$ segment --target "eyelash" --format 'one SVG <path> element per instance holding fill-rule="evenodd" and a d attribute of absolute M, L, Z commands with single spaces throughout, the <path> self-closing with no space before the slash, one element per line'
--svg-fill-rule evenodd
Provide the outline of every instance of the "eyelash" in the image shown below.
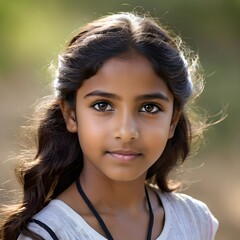
<path fill-rule="evenodd" d="M 95 103 L 90 106 L 96 110 L 96 111 L 101 112 L 108 112 L 113 111 L 113 107 L 112 106 L 109 102 L 105 101 L 99 101 Z M 112 108 L 109 110 L 105 110 L 107 109 L 103 110 L 99 109 L 100 104 L 106 104 L 106 106 L 110 106 Z M 98 105 L 98 109 L 97 107 Z"/>
<path fill-rule="evenodd" d="M 107 101 L 100 101 L 93 103 L 91 106 L 93 109 L 99 112 L 109 112 L 114 111 L 114 109 L 111 104 Z M 159 113 L 159 112 L 163 111 L 161 107 L 160 108 L 157 104 L 151 103 L 147 103 L 145 104 L 140 108 L 139 112 L 143 112 L 154 115 L 155 114 Z M 147 112 L 146 107 L 149 106 L 153 107 L 154 111 L 148 111 Z M 101 110 L 99 107 L 100 107 L 100 104 L 105 104 L 106 109 Z M 108 109 L 109 107 L 110 105 L 110 109 Z M 145 110 L 141 110 L 143 109 L 145 108 Z"/>
<path fill-rule="evenodd" d="M 148 103 L 144 104 L 140 109 L 140 112 L 144 112 L 146 113 L 153 114 L 151 115 L 157 114 L 162 111 L 163 111 L 162 108 L 157 105 L 153 103 Z M 152 108 L 156 110 L 153 111 L 150 111 L 150 112 L 146 110 L 147 105 L 148 106 L 154 107 Z M 141 110 L 144 108 L 145 108 L 145 111 Z"/>

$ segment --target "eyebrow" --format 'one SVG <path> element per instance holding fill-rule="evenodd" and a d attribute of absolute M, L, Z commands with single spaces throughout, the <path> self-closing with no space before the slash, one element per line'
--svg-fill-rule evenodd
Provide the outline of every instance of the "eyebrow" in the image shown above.
<path fill-rule="evenodd" d="M 169 98 L 164 94 L 160 92 L 155 92 L 157 93 L 153 93 L 141 95 L 137 97 L 136 96 L 136 100 L 150 100 L 150 99 L 152 100 L 157 99 L 164 100 L 168 102 L 169 102 Z"/>
<path fill-rule="evenodd" d="M 121 97 L 115 94 L 107 92 L 104 92 L 100 90 L 96 90 L 94 91 L 93 91 L 85 95 L 84 98 L 95 96 L 106 97 L 106 98 L 110 98 L 118 100 L 121 100 Z"/>
<path fill-rule="evenodd" d="M 156 92 L 154 93 L 144 94 L 136 97 L 137 102 L 138 101 L 143 100 L 150 100 L 157 99 L 164 100 L 168 102 L 169 102 L 169 98 L 164 94 L 160 92 Z M 97 96 L 109 98 L 119 100 L 123 99 L 120 96 L 112 93 L 106 92 L 99 90 L 95 90 L 85 95 L 84 98 L 95 96 Z"/>

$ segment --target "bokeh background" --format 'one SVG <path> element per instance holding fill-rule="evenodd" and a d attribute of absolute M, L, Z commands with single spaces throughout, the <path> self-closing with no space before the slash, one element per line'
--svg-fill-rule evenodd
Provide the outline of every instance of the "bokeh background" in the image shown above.
<path fill-rule="evenodd" d="M 216 239 L 220 240 L 231 239 L 240 239 L 240 128 L 239 120 L 240 110 L 240 0 L 151 0 L 147 1 L 113 0 L 98 1 L 94 0 L 54 0 L 50 1 L 14 0 L 8 1 L 0 0 L 0 7 L 0 190 L 0 203 L 9 203 L 16 194 L 15 190 L 18 186 L 14 178 L 14 156 L 18 153 L 20 148 L 18 140 L 19 129 L 31 115 L 32 105 L 36 100 L 50 92 L 52 76 L 49 71 L 52 60 L 55 64 L 58 54 L 64 48 L 65 44 L 79 27 L 90 21 L 108 13 L 122 11 L 133 11 L 148 12 L 181 36 L 190 48 L 199 54 L 202 65 L 205 71 L 206 81 L 205 89 L 198 104 L 212 116 L 211 120 L 215 121 L 220 117 L 218 113 L 224 110 L 229 116 L 222 122 L 210 128 L 206 135 L 205 143 L 197 155 L 191 158 L 185 166 L 184 178 L 193 184 L 184 191 L 201 200 L 206 202 L 221 224 Z"/>

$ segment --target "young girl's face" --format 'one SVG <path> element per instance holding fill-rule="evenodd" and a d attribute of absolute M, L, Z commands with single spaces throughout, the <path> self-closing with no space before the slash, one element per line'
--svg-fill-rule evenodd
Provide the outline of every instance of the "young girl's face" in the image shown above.
<path fill-rule="evenodd" d="M 164 149 L 168 139 L 172 137 L 178 119 L 173 112 L 173 96 L 164 82 L 160 77 L 156 75 L 150 62 L 144 57 L 138 54 L 128 54 L 127 56 L 115 57 L 107 61 L 100 69 L 97 74 L 86 80 L 77 92 L 76 103 L 76 117 L 69 118 L 66 122 L 69 131 L 78 133 L 80 144 L 83 152 L 84 160 L 83 172 L 88 173 L 90 177 L 99 176 L 117 181 L 130 181 L 145 177 L 148 169 L 158 160 Z M 71 117 L 75 113 L 71 111 Z"/>

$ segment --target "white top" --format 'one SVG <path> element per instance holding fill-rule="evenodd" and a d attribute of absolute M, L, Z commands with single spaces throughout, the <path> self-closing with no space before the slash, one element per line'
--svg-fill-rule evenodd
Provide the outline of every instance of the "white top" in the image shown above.
<path fill-rule="evenodd" d="M 211 213 L 205 204 L 187 195 L 178 193 L 163 193 L 157 191 L 162 202 L 165 214 L 165 221 L 163 229 L 160 235 L 156 240 L 213 240 L 215 236 L 218 226 L 218 221 Z M 108 240 L 96 231 L 76 212 L 62 201 L 60 200 L 52 200 L 47 206 L 34 216 L 34 219 L 40 220 L 51 228 L 60 240 Z M 47 240 L 52 240 L 51 236 L 41 227 L 35 223 L 30 223 L 29 228 Z M 20 235 L 17 240 L 30 240 L 30 238 Z"/>

